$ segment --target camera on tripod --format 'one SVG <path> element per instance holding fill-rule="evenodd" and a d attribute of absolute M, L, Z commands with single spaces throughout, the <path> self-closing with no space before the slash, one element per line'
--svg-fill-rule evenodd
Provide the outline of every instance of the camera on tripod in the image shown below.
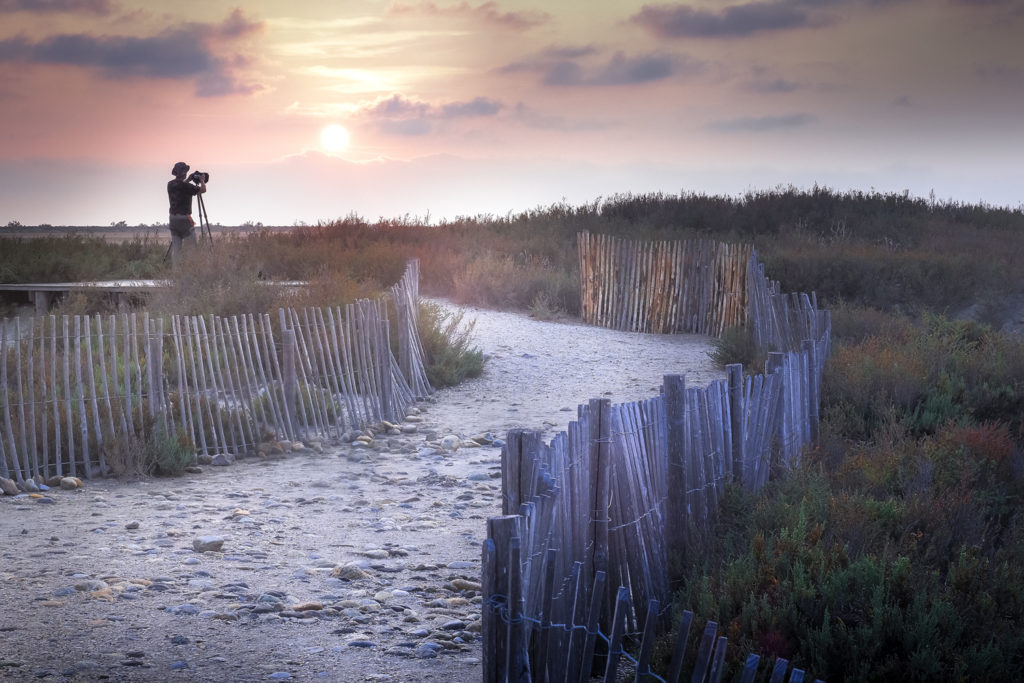
<path fill-rule="evenodd" d="M 188 176 L 186 180 L 195 184 L 204 184 L 209 182 L 209 173 L 207 172 L 194 171 L 191 175 Z"/>

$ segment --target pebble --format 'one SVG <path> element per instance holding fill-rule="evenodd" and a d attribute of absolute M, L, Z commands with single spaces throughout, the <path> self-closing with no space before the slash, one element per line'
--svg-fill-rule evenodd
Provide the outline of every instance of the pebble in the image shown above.
<path fill-rule="evenodd" d="M 367 648 L 374 648 L 377 646 L 375 642 L 366 640 L 354 640 L 349 642 L 348 647 Z"/>
<path fill-rule="evenodd" d="M 198 553 L 220 551 L 225 541 L 224 537 L 216 536 L 199 536 L 193 540 L 193 549 Z"/>

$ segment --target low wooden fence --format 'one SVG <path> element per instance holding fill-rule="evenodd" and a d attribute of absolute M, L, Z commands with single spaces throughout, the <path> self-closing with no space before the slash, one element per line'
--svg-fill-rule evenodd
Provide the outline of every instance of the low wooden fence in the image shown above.
<path fill-rule="evenodd" d="M 0 320 L 0 476 L 20 481 L 37 476 L 69 475 L 89 477 L 111 473 L 111 457 L 123 464 L 139 457 L 139 444 L 156 433 L 187 440 L 202 454 L 250 452 L 269 439 L 329 438 L 385 420 L 400 421 L 414 402 L 432 392 L 425 373 L 417 329 L 418 263 L 411 260 L 401 280 L 390 291 L 396 314 L 398 358 L 391 352 L 392 327 L 386 300 L 362 300 L 342 308 L 281 309 L 276 329 L 269 315 L 163 317 L 147 314 L 45 317 Z"/>
<path fill-rule="evenodd" d="M 828 340 L 831 324 L 829 311 L 818 307 L 815 293 L 782 293 L 778 282 L 770 280 L 765 274 L 764 264 L 759 262 L 755 251 L 747 263 L 747 293 L 748 309 L 745 324 L 750 326 L 756 344 L 759 349 L 770 352 L 785 352 L 800 348 L 805 344 L 805 340 Z"/>
<path fill-rule="evenodd" d="M 628 620 L 634 612 L 628 588 L 620 586 L 611 605 L 605 605 L 606 572 L 598 570 L 590 587 L 582 583 L 583 563 L 576 561 L 565 578 L 558 582 L 553 571 L 559 551 L 549 548 L 544 556 L 540 610 L 530 617 L 523 598 L 520 568 L 522 564 L 522 516 L 502 516 L 488 520 L 488 537 L 483 550 L 483 584 L 490 598 L 483 608 L 493 616 L 483 621 L 483 681 L 518 681 L 584 683 L 597 677 L 608 683 L 624 680 L 624 674 L 632 674 L 635 681 L 675 683 L 685 675 L 689 681 L 719 683 L 726 672 L 725 657 L 729 642 L 727 637 L 718 635 L 718 623 L 709 620 L 696 638 L 696 651 L 688 652 L 694 613 L 686 609 L 678 622 L 671 660 L 661 676 L 650 668 L 655 639 L 667 616 L 656 599 L 646 603 L 642 628 L 630 634 Z M 762 663 L 759 655 L 749 653 L 741 669 L 729 678 L 746 683 L 765 678 L 772 683 L 802 683 L 806 673 L 782 658 Z M 610 631 L 601 630 L 610 608 Z"/>
<path fill-rule="evenodd" d="M 743 324 L 747 308 L 747 265 L 752 255 L 751 246 L 702 240 L 651 241 L 642 242 L 581 231 L 577 236 L 581 287 L 581 317 L 587 323 L 628 331 L 662 333 L 693 333 L 719 336 L 726 327 Z"/>
<path fill-rule="evenodd" d="M 669 581 L 686 560 L 709 545 L 718 503 L 727 482 L 738 482 L 752 491 L 764 486 L 773 470 L 794 467 L 804 449 L 817 438 L 821 375 L 829 351 L 830 321 L 827 312 L 818 311 L 813 297 L 780 295 L 755 262 L 744 268 L 751 305 L 748 323 L 763 331 L 757 339 L 769 350 L 766 372 L 746 377 L 740 365 L 727 366 L 727 379 L 702 388 L 687 387 L 683 376 L 666 375 L 660 397 L 619 406 L 596 398 L 578 409 L 577 420 L 546 444 L 538 431 L 510 431 L 502 457 L 503 514 L 514 521 L 503 534 L 514 537 L 510 552 L 502 555 L 492 534 L 484 544 L 484 631 L 485 681 L 520 680 L 525 666 L 534 680 L 560 680 L 565 666 L 586 667 L 587 663 L 563 664 L 564 648 L 538 647 L 551 633 L 540 633 L 558 601 L 603 605 L 590 622 L 557 618 L 573 630 L 586 623 L 587 633 L 639 633 L 649 619 L 640 609 L 669 603 Z M 802 330 L 812 334 L 793 344 L 789 339 Z M 567 580 L 578 593 L 564 593 Z M 802 680 L 802 673 L 793 673 L 790 680 Z M 620 601 L 618 591 L 624 590 L 627 600 Z"/>

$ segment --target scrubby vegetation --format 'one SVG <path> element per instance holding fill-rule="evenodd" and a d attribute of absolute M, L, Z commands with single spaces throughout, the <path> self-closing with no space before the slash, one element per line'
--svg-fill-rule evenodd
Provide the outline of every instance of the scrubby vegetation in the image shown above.
<path fill-rule="evenodd" d="M 143 238 L 115 246 L 87 236 L 5 241 L 0 260 L 0 281 L 23 281 L 172 276 L 179 285 L 159 308 L 203 313 L 272 310 L 289 294 L 258 289 L 260 279 L 313 281 L 300 305 L 345 303 L 397 280 L 408 257 L 421 259 L 422 292 L 464 303 L 529 311 L 540 317 L 579 314 L 575 235 L 581 229 L 643 239 L 708 238 L 752 243 L 783 291 L 816 291 L 820 305 L 833 311 L 833 350 L 824 381 L 820 446 L 797 472 L 773 482 L 756 498 L 732 489 L 718 518 L 718 543 L 692 559 L 677 603 L 724 625 L 733 662 L 750 651 L 785 656 L 826 680 L 1015 680 L 1024 665 L 1024 424 L 1024 347 L 1020 338 L 998 331 L 1008 315 L 1024 307 L 1024 211 L 885 194 L 783 188 L 731 198 L 701 195 L 617 196 L 578 207 L 557 205 L 503 217 L 474 217 L 428 225 L 406 219 L 369 223 L 355 216 L 319 226 L 216 236 L 208 256 L 172 274 L 163 261 L 164 246 Z M 421 316 L 423 340 L 433 366 L 431 381 L 442 386 L 477 372 L 482 358 L 471 347 L 468 324 L 428 305 Z M 748 334 L 740 328 L 724 334 L 716 360 L 757 365 Z"/>
<path fill-rule="evenodd" d="M 785 656 L 825 680 L 1016 680 L 1024 662 L 1024 451 L 1024 343 L 980 325 L 927 316 L 917 324 L 903 319 L 857 341 L 840 339 L 826 372 L 822 401 L 822 443 L 800 470 L 776 480 L 757 498 L 732 489 L 718 521 L 718 543 L 692 566 L 678 601 L 723 624 L 740 657 L 750 650 Z"/>

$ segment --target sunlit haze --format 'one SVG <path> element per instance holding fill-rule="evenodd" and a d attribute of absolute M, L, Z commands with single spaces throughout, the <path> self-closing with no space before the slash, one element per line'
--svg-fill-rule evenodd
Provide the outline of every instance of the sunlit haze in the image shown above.
<path fill-rule="evenodd" d="M 177 160 L 212 175 L 205 205 L 213 223 L 314 224 L 356 214 L 369 220 L 407 216 L 435 221 L 460 216 L 505 215 L 562 202 L 584 204 L 616 193 L 699 192 L 730 195 L 785 186 L 910 193 L 917 196 L 1018 208 L 1024 198 L 1024 49 L 1024 3 L 1019 0 L 721 0 L 651 3 L 610 0 L 469 0 L 234 1 L 0 0 L 0 224 L 107 225 L 165 223 L 167 215 L 166 183 Z"/>

